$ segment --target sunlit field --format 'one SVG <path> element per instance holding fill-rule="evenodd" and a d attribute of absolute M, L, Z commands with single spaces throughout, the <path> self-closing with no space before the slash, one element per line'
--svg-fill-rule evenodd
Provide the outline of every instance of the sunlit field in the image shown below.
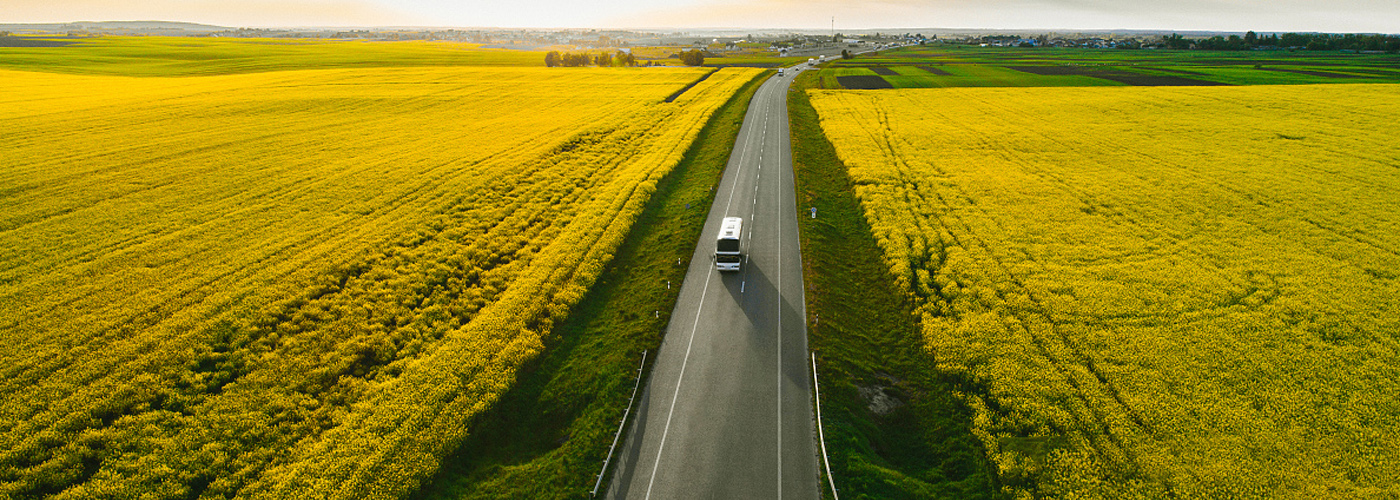
<path fill-rule="evenodd" d="M 823 128 L 846 167 L 887 265 L 902 290 L 916 300 L 926 354 L 945 377 L 966 381 L 959 396 L 974 412 L 972 425 L 1008 494 L 1075 498 L 1379 498 L 1400 495 L 1400 457 L 1393 440 L 1400 432 L 1400 210 L 1400 143 L 1387 130 L 1400 112 L 1400 85 L 1375 84 L 1229 87 L 1117 87 L 810 91 Z"/>
<path fill-rule="evenodd" d="M 53 64 L 46 72 L 0 71 L 0 305 L 0 497 L 125 498 L 264 497 L 399 498 L 416 489 L 472 430 L 468 421 L 498 398 L 607 264 L 658 181 L 675 166 L 712 113 L 759 70 L 720 69 L 667 103 L 666 99 L 714 70 L 673 68 L 543 68 L 542 55 L 530 52 L 529 68 L 482 66 L 505 56 L 443 45 L 268 42 L 272 53 L 243 59 L 261 49 L 204 40 L 207 62 L 179 62 L 167 48 L 113 45 L 87 68 L 78 58 L 3 59 L 6 67 Z M 360 49 L 431 53 L 434 61 L 378 67 L 357 55 Z M 144 50 L 165 54 L 122 63 L 120 54 Z"/>

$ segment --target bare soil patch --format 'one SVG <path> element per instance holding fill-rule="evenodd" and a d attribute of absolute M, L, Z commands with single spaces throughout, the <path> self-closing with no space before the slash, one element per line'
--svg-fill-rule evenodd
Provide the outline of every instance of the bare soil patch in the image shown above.
<path fill-rule="evenodd" d="M 898 76 L 899 74 L 893 70 L 887 67 L 879 66 L 872 66 L 867 68 L 874 72 L 878 75 L 891 76 Z"/>
<path fill-rule="evenodd" d="M 873 75 L 853 75 L 851 76 L 840 76 L 836 77 L 839 84 L 846 89 L 853 89 L 857 90 L 868 89 L 889 89 L 894 87 L 881 76 Z"/>
<path fill-rule="evenodd" d="M 925 71 L 938 76 L 952 76 L 950 73 L 940 68 L 929 66 L 918 66 L 918 68 Z"/>

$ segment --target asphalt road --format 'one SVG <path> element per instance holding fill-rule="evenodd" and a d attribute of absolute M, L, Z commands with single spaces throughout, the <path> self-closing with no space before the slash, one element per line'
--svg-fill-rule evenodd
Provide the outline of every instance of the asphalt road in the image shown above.
<path fill-rule="evenodd" d="M 810 384 L 803 289 L 785 96 L 796 70 L 787 68 L 785 77 L 771 77 L 754 95 L 681 290 L 659 353 L 616 463 L 606 497 L 618 499 L 814 499 L 822 496 Z M 722 217 L 743 217 L 747 261 L 738 273 L 717 273 L 711 259 Z"/>

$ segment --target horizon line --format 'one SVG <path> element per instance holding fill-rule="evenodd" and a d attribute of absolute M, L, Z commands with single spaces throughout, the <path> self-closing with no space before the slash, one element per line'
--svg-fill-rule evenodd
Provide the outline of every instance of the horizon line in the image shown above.
<path fill-rule="evenodd" d="M 143 20 L 65 21 L 43 22 L 10 22 L 0 21 L 0 26 L 51 25 L 121 23 L 159 23 L 192 25 L 229 30 L 243 29 L 326 30 L 365 29 L 390 30 L 488 30 L 593 31 L 634 31 L 647 33 L 699 31 L 705 32 L 724 31 L 779 32 L 831 32 L 831 28 L 768 27 L 725 27 L 721 26 L 695 27 L 636 26 L 632 27 L 496 26 L 410 25 L 253 25 L 234 26 L 185 21 L 147 19 Z M 1237 33 L 1242 34 L 1252 31 L 1263 34 L 1283 33 L 1326 34 L 1400 35 L 1395 33 L 1359 31 L 1283 30 L 1232 30 L 1177 28 L 1001 28 L 975 27 L 926 27 L 872 27 L 835 29 L 836 33 L 878 32 L 883 31 L 912 33 L 922 31 L 971 32 L 1114 33 L 1148 32 L 1153 33 L 1169 32 L 1174 33 Z"/>

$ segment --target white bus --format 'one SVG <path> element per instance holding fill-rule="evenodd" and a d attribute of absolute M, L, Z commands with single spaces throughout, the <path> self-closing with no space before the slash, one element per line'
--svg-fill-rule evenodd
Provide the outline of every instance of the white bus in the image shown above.
<path fill-rule="evenodd" d="M 741 237 L 742 219 L 737 217 L 727 217 L 723 219 L 716 244 L 715 257 L 716 268 L 720 271 L 738 271 L 742 262 Z"/>

